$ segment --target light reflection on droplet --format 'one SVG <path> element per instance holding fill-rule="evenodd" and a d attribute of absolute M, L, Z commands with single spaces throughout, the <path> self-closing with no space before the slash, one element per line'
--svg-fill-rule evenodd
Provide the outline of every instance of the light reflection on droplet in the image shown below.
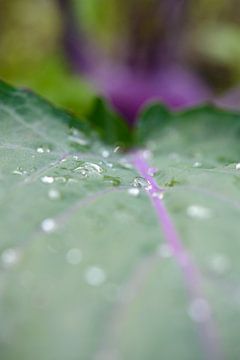
<path fill-rule="evenodd" d="M 235 170 L 240 170 L 240 163 L 237 163 L 235 167 L 237 169 Z"/>
<path fill-rule="evenodd" d="M 129 188 L 128 190 L 128 194 L 132 196 L 136 197 L 140 194 L 140 190 L 137 188 L 136 188 L 132 187 L 134 188 Z"/>
<path fill-rule="evenodd" d="M 54 182 L 54 178 L 51 176 L 43 176 L 41 179 L 42 182 L 46 184 L 52 184 Z"/>
<path fill-rule="evenodd" d="M 87 269 L 85 273 L 85 279 L 88 284 L 92 286 L 99 286 L 104 283 L 106 279 L 106 275 L 104 270 L 102 268 L 95 266 L 94 266 L 87 268 Z"/>
<path fill-rule="evenodd" d="M 103 168 L 97 164 L 95 163 L 85 162 L 83 165 L 79 166 L 73 170 L 76 172 L 80 174 L 84 177 L 86 177 L 92 175 L 99 175 L 103 173 Z"/>
<path fill-rule="evenodd" d="M 190 217 L 202 220 L 211 218 L 212 214 L 211 210 L 202 206 L 198 205 L 192 205 L 187 208 L 187 215 Z"/>
<path fill-rule="evenodd" d="M 104 158 L 108 158 L 110 156 L 110 152 L 109 151 L 104 149 L 105 150 L 102 150 L 101 154 Z"/>
<path fill-rule="evenodd" d="M 53 232 L 56 228 L 57 227 L 56 222 L 54 219 L 50 218 L 47 218 L 43 220 L 41 224 L 41 228 L 44 232 L 49 233 Z"/>
<path fill-rule="evenodd" d="M 132 183 L 133 187 L 140 188 L 144 188 L 145 190 L 149 190 L 151 189 L 151 185 L 148 180 L 144 179 L 146 178 L 141 177 L 137 176 L 139 177 L 135 177 Z"/>
<path fill-rule="evenodd" d="M 189 307 L 188 312 L 189 315 L 193 321 L 198 322 L 203 322 L 207 321 L 210 315 L 210 312 L 209 305 L 205 299 L 199 298 L 195 298 L 197 299 L 193 300 Z"/>
<path fill-rule="evenodd" d="M 152 193 L 152 197 L 155 198 L 160 199 L 158 200 L 162 200 L 164 198 L 164 194 L 163 191 L 159 190 L 160 191 L 156 191 Z"/>
<path fill-rule="evenodd" d="M 82 253 L 80 249 L 78 248 L 73 248 L 69 250 L 66 255 L 66 259 L 69 264 L 73 265 L 77 265 L 81 262 L 82 258 Z"/>
<path fill-rule="evenodd" d="M 21 257 L 21 253 L 19 249 L 13 248 L 8 248 L 3 251 L 1 255 L 1 259 L 2 265 L 6 268 L 12 267 L 12 266 L 16 265 L 19 261 Z"/>
<path fill-rule="evenodd" d="M 198 168 L 202 166 L 202 163 L 198 161 L 196 161 L 195 163 L 194 161 L 193 167 Z"/>

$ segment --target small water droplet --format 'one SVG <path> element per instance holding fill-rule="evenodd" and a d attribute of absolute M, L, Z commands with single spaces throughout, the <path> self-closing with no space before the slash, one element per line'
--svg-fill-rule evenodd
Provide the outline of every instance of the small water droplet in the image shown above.
<path fill-rule="evenodd" d="M 81 132 L 74 128 L 70 130 L 70 134 L 68 138 L 71 143 L 76 144 L 81 146 L 85 146 L 89 145 L 89 141 Z"/>
<path fill-rule="evenodd" d="M 51 176 L 43 176 L 41 179 L 42 182 L 46 184 L 52 184 L 54 182 L 54 178 Z"/>
<path fill-rule="evenodd" d="M 26 175 L 29 173 L 27 171 L 22 169 L 21 167 L 17 167 L 17 169 L 12 172 L 14 175 Z"/>
<path fill-rule="evenodd" d="M 147 149 L 147 150 L 142 151 L 142 155 L 145 160 L 147 160 L 151 158 L 152 156 L 152 155 L 151 151 Z"/>
<path fill-rule="evenodd" d="M 69 264 L 73 265 L 77 265 L 81 262 L 82 258 L 82 253 L 80 249 L 78 248 L 73 248 L 69 250 L 66 255 L 66 259 Z"/>
<path fill-rule="evenodd" d="M 160 191 L 156 191 L 152 193 L 152 197 L 155 198 L 160 199 L 158 200 L 162 200 L 164 198 L 164 194 L 163 191 L 159 190 Z"/>
<path fill-rule="evenodd" d="M 235 170 L 240 170 L 240 163 L 237 163 L 235 168 L 237 169 Z"/>
<path fill-rule="evenodd" d="M 48 197 L 52 200 L 56 200 L 60 198 L 61 196 L 60 192 L 56 189 L 50 189 L 48 193 Z"/>
<path fill-rule="evenodd" d="M 104 158 L 108 158 L 110 156 L 110 152 L 109 151 L 104 149 L 105 150 L 102 150 L 101 154 Z"/>
<path fill-rule="evenodd" d="M 44 153 L 44 149 L 42 147 L 38 147 L 37 150 L 38 153 Z"/>
<path fill-rule="evenodd" d="M 21 257 L 21 253 L 19 249 L 12 248 L 8 248 L 3 251 L 1 255 L 1 260 L 2 264 L 5 268 L 9 268 L 17 264 L 19 261 Z"/>
<path fill-rule="evenodd" d="M 154 168 L 149 168 L 147 174 L 148 172 L 148 175 L 153 177 L 156 173 L 158 171 L 157 168 L 156 168 L 152 167 Z"/>
<path fill-rule="evenodd" d="M 202 163 L 198 161 L 196 161 L 195 163 L 194 161 L 193 167 L 198 168 L 202 166 Z"/>
<path fill-rule="evenodd" d="M 56 228 L 57 227 L 56 222 L 55 220 L 51 218 L 46 218 L 48 219 L 44 219 L 41 224 L 41 228 L 44 232 L 49 233 L 53 232 Z"/>
<path fill-rule="evenodd" d="M 145 190 L 149 190 L 151 189 L 151 185 L 149 181 L 142 177 L 138 177 L 140 176 L 136 177 L 135 177 L 132 183 L 133 187 L 140 188 L 144 188 Z"/>
<path fill-rule="evenodd" d="M 140 193 L 140 192 L 139 188 L 133 187 L 134 188 L 129 188 L 128 190 L 128 194 L 132 196 L 137 197 Z"/>
<path fill-rule="evenodd" d="M 103 168 L 97 164 L 96 163 L 86 162 L 85 163 L 78 167 L 74 169 L 74 172 L 78 172 L 79 173 L 84 177 L 90 176 L 93 175 L 99 175 L 103 173 Z"/>
<path fill-rule="evenodd" d="M 120 152 L 121 148 L 120 146 L 116 146 L 114 149 L 114 153 Z"/>
<path fill-rule="evenodd" d="M 223 274 L 230 269 L 230 262 L 228 258 L 225 255 L 221 254 L 216 254 L 210 259 L 209 264 L 209 265 L 211 269 L 212 270 L 218 274 L 221 275 Z"/>
<path fill-rule="evenodd" d="M 106 275 L 104 270 L 102 268 L 95 266 L 94 266 L 87 268 L 87 269 L 85 273 L 85 279 L 88 284 L 92 286 L 99 286 L 104 283 L 106 279 Z"/>
<path fill-rule="evenodd" d="M 200 219 L 202 220 L 211 218 L 212 214 L 211 210 L 202 206 L 198 205 L 192 205 L 187 208 L 187 214 L 188 216 L 193 218 Z"/>
<path fill-rule="evenodd" d="M 207 321 L 210 315 L 210 311 L 209 306 L 206 300 L 201 298 L 195 298 L 197 299 L 193 300 L 189 307 L 188 312 L 189 315 L 193 321 L 198 322 L 203 322 Z"/>

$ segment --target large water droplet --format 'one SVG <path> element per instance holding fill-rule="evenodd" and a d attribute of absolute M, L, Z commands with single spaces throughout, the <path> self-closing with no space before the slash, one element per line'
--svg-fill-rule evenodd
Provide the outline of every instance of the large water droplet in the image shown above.
<path fill-rule="evenodd" d="M 150 190 L 151 189 L 151 185 L 149 181 L 142 177 L 137 176 L 139 177 L 135 177 L 132 183 L 133 187 L 140 188 L 142 188 L 146 190 Z"/>
<path fill-rule="evenodd" d="M 80 174 L 84 177 L 86 177 L 94 175 L 101 175 L 103 172 L 103 168 L 97 164 L 96 163 L 86 162 L 74 169 L 74 172 L 76 172 Z"/>
<path fill-rule="evenodd" d="M 82 253 L 80 249 L 78 248 L 73 248 L 69 250 L 66 255 L 66 259 L 69 264 L 73 265 L 77 265 L 81 262 L 82 258 Z"/>
<path fill-rule="evenodd" d="M 92 286 L 99 286 L 104 283 L 106 279 L 106 275 L 104 270 L 102 268 L 95 266 L 94 266 L 87 268 L 87 269 L 85 273 L 85 279 L 88 284 Z"/>
<path fill-rule="evenodd" d="M 211 210 L 202 206 L 198 205 L 192 205 L 187 208 L 187 215 L 190 217 L 202 220 L 211 218 L 212 214 Z"/>
<path fill-rule="evenodd" d="M 43 220 L 41 224 L 41 228 L 44 232 L 49 233 L 50 233 L 56 230 L 57 225 L 55 220 L 51 218 L 47 218 Z"/>
<path fill-rule="evenodd" d="M 46 184 L 52 184 L 54 182 L 54 178 L 51 176 L 43 176 L 41 179 L 42 182 Z"/>
<path fill-rule="evenodd" d="M 203 322 L 207 321 L 210 315 L 210 311 L 209 306 L 206 300 L 201 298 L 195 298 L 197 299 L 193 300 L 189 307 L 188 312 L 189 316 L 191 317 L 193 321 L 199 322 Z"/>
<path fill-rule="evenodd" d="M 13 266 L 17 264 L 19 261 L 21 257 L 21 253 L 19 249 L 13 248 L 8 248 L 3 251 L 1 255 L 1 260 L 3 267 L 8 268 Z"/>

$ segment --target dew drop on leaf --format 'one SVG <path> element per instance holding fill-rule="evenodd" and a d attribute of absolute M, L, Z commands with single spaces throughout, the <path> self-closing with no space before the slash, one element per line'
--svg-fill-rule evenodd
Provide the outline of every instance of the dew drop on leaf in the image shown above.
<path fill-rule="evenodd" d="M 42 182 L 46 184 L 52 184 L 54 182 L 54 178 L 51 176 L 43 176 L 41 179 Z"/>
<path fill-rule="evenodd" d="M 56 200 L 60 198 L 61 196 L 60 192 L 56 189 L 50 189 L 48 193 L 48 197 L 52 200 Z"/>
<path fill-rule="evenodd" d="M 12 173 L 15 175 L 26 175 L 29 173 L 27 171 L 22 169 L 21 167 L 17 167 Z"/>
<path fill-rule="evenodd" d="M 9 248 L 3 251 L 1 255 L 1 260 L 3 267 L 8 268 L 13 266 L 17 264 L 19 261 L 21 257 L 21 253 L 19 249 Z"/>
<path fill-rule="evenodd" d="M 189 307 L 188 312 L 189 315 L 192 320 L 196 322 L 203 322 L 207 321 L 210 315 L 210 311 L 209 306 L 206 300 L 201 298 L 197 298 L 193 300 Z"/>
<path fill-rule="evenodd" d="M 95 266 L 94 266 L 87 268 L 87 269 L 85 273 L 85 280 L 89 285 L 94 286 L 99 286 L 104 283 L 106 279 L 106 275 L 104 270 L 102 268 Z"/>
<path fill-rule="evenodd" d="M 147 180 L 142 177 L 138 177 L 140 176 L 136 177 L 135 177 L 132 183 L 133 187 L 139 188 L 143 188 L 143 189 L 147 190 L 151 189 L 151 185 L 148 180 Z"/>
<path fill-rule="evenodd" d="M 202 219 L 202 220 L 211 218 L 212 214 L 211 210 L 202 206 L 198 205 L 192 205 L 187 208 L 187 215 L 190 217 L 198 219 Z"/>
<path fill-rule="evenodd" d="M 92 176 L 97 175 L 99 175 L 103 173 L 103 168 L 97 164 L 96 163 L 86 162 L 85 163 L 78 167 L 74 169 L 74 172 L 76 172 L 80 174 L 84 177 Z"/>
<path fill-rule="evenodd" d="M 158 200 L 162 200 L 164 198 L 164 194 L 163 191 L 156 191 L 152 193 L 152 197 L 155 198 L 160 199 Z"/>
<path fill-rule="evenodd" d="M 140 193 L 140 192 L 139 188 L 133 187 L 134 188 L 129 188 L 128 190 L 128 194 L 132 196 L 137 197 Z"/>
<path fill-rule="evenodd" d="M 41 224 L 41 228 L 45 233 L 49 233 L 53 232 L 56 228 L 57 227 L 56 222 L 54 219 L 50 218 L 47 218 L 43 220 Z"/>
<path fill-rule="evenodd" d="M 73 248 L 69 250 L 66 255 L 66 259 L 69 264 L 73 265 L 77 265 L 81 262 L 82 258 L 82 253 L 80 249 L 78 248 Z"/>

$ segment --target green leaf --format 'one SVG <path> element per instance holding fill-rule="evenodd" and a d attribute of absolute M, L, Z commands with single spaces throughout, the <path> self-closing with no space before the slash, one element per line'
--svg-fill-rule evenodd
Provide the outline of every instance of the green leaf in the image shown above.
<path fill-rule="evenodd" d="M 146 133 L 145 148 L 124 153 L 114 146 L 102 143 L 86 121 L 79 120 L 52 106 L 34 94 L 15 89 L 1 82 L 0 87 L 0 296 L 0 360 L 51 360 L 122 359 L 127 360 L 164 359 L 237 359 L 240 351 L 239 339 L 240 317 L 239 306 L 240 296 L 239 227 L 240 155 L 240 116 L 207 107 L 169 116 L 169 121 L 161 126 L 162 110 L 154 114 L 155 130 Z M 150 110 L 144 120 L 146 125 L 153 120 Z M 142 127 L 140 140 L 143 144 L 144 132 Z"/>

